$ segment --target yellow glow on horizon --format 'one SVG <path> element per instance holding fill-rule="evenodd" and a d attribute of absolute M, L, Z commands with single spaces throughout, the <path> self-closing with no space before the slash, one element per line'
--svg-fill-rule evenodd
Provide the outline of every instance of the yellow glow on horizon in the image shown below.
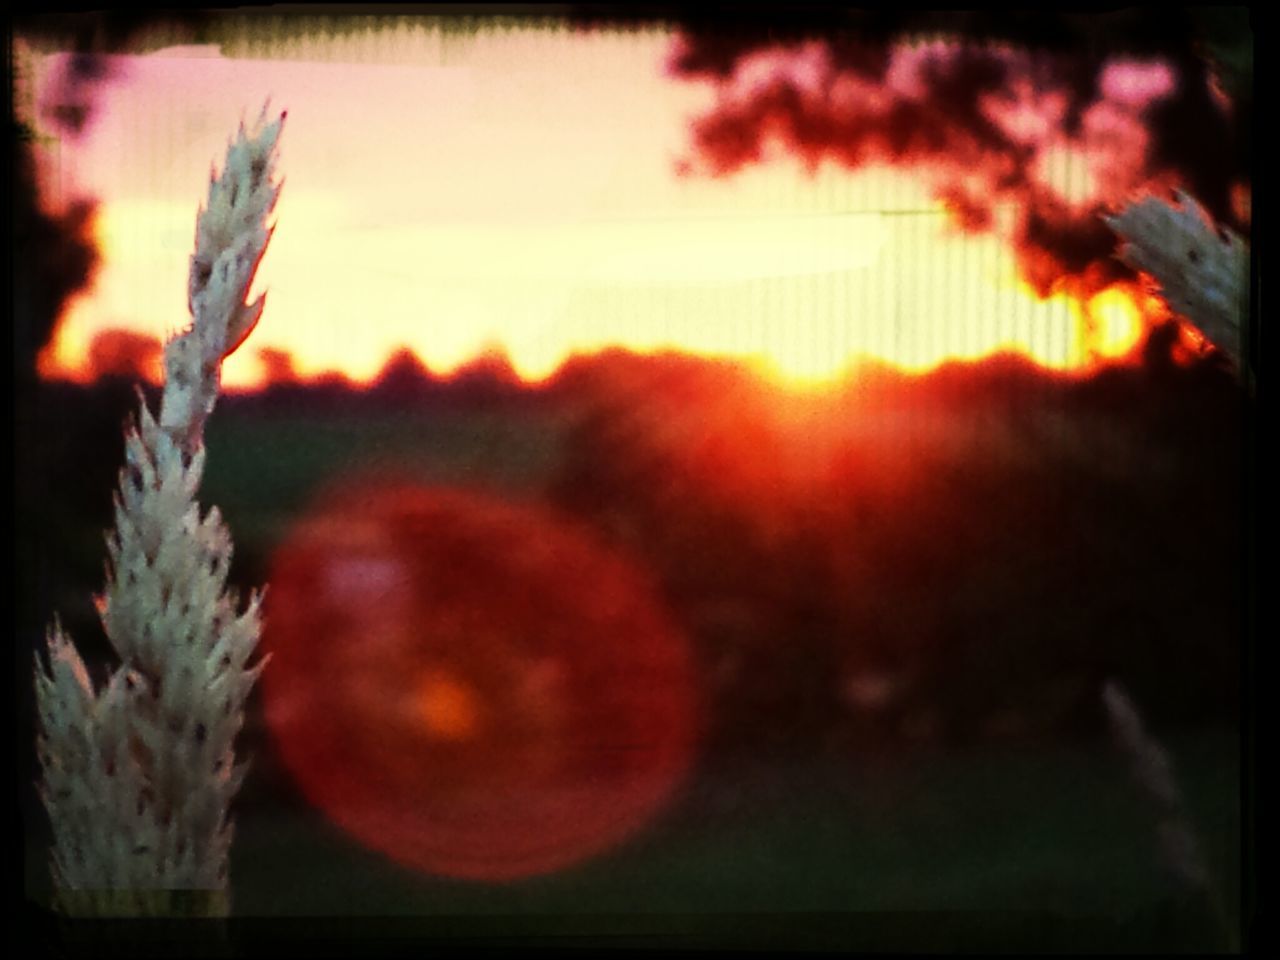
<path fill-rule="evenodd" d="M 232 59 L 236 44 L 121 59 L 92 136 L 61 153 L 68 177 L 101 200 L 97 229 L 104 261 L 92 289 L 71 303 L 39 366 L 43 375 L 87 379 L 93 338 L 115 327 L 161 340 L 187 323 L 186 284 L 196 205 L 205 193 L 204 175 L 235 120 L 266 89 L 289 113 L 279 166 L 287 180 L 255 292 L 269 291 L 264 320 L 244 348 L 227 360 L 222 381 L 228 389 L 253 389 L 265 380 L 258 350 L 286 351 L 301 380 L 336 372 L 361 385 L 372 381 L 395 351 L 409 347 L 435 375 L 447 375 L 485 352 L 502 351 L 527 382 L 546 380 L 571 356 L 614 347 L 737 359 L 788 385 L 832 383 L 865 357 L 920 373 L 944 362 L 1011 350 L 1054 370 L 1080 369 L 1127 352 L 1143 329 L 1139 309 L 1119 287 L 1085 305 L 1063 292 L 1040 300 L 1019 280 L 1013 253 L 998 237 L 959 235 L 921 177 L 882 167 L 850 171 L 825 164 L 807 173 L 792 159 L 760 165 L 726 178 L 676 177 L 674 160 L 688 145 L 687 119 L 706 107 L 709 90 L 664 75 L 670 37 L 525 31 L 480 33 L 456 42 L 430 28 L 390 32 L 364 51 L 316 37 L 270 47 L 272 59 Z M 1088 183 L 1083 158 L 1060 152 L 1043 172 L 1066 188 Z"/>
<path fill-rule="evenodd" d="M 265 319 L 246 349 L 228 360 L 223 381 L 230 390 L 261 387 L 264 375 L 257 349 L 287 350 L 303 380 L 335 371 L 358 383 L 370 383 L 397 349 L 408 347 L 436 374 L 448 375 L 486 351 L 503 350 L 523 380 L 544 381 L 570 356 L 619 346 L 641 352 L 668 350 L 739 360 L 788 385 L 814 386 L 837 381 L 861 358 L 921 373 L 950 359 L 975 360 L 1000 350 L 1018 353 L 1051 370 L 1069 370 L 1127 354 L 1142 333 L 1141 313 L 1128 292 L 1117 286 L 1084 303 L 1063 292 L 1041 300 L 1018 277 L 1012 255 L 995 236 L 965 236 L 949 231 L 942 213 L 925 209 L 911 223 L 874 213 L 500 223 L 470 222 L 352 227 L 345 207 L 327 198 L 304 195 L 280 206 L 277 232 L 262 264 L 257 289 L 269 290 Z M 93 332 L 117 326 L 161 339 L 186 324 L 185 280 L 195 213 L 182 205 L 132 199 L 104 204 L 97 228 L 106 268 L 92 295 L 73 302 L 43 363 L 42 373 L 84 380 Z"/>

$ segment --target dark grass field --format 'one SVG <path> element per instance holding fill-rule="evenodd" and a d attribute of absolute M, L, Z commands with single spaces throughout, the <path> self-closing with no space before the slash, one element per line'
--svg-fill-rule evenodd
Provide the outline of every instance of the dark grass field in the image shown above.
<path fill-rule="evenodd" d="M 233 875 L 238 914 L 364 916 L 494 913 L 607 913 L 921 911 L 1039 911 L 1081 917 L 1116 916 L 1153 909 L 1181 892 L 1163 870 L 1152 813 L 1132 785 L 1124 761 L 1106 750 L 984 748 L 944 754 L 927 751 L 889 761 L 852 761 L 840 768 L 784 766 L 753 774 L 706 770 L 689 784 L 671 810 L 630 842 L 589 863 L 548 877 L 496 885 L 432 880 L 368 853 L 296 802 L 243 804 Z M 1182 731 L 1169 740 L 1193 818 L 1229 904 L 1237 901 L 1239 868 L 1239 743 L 1228 729 Z"/>
<path fill-rule="evenodd" d="M 236 805 L 237 839 L 231 854 L 235 917 L 281 923 L 269 936 L 319 937 L 318 931 L 378 943 L 401 936 L 443 941 L 510 937 L 519 943 L 602 938 L 604 943 L 896 949 L 1219 949 L 1237 943 L 1242 861 L 1240 730 L 1230 710 L 1152 723 L 1169 750 L 1216 887 L 1217 905 L 1179 885 L 1162 863 L 1158 815 L 1130 776 L 1129 763 L 1105 735 L 885 742 L 874 749 L 791 750 L 792 740 L 754 757 L 704 756 L 672 803 L 641 832 L 602 856 L 550 876 L 499 884 L 453 881 L 420 875 L 360 846 L 305 803 L 278 761 L 255 696 L 243 741 L 255 764 Z M 582 411 L 559 403 L 301 407 L 230 398 L 221 405 L 207 428 L 208 464 L 201 502 L 219 505 L 236 539 L 233 581 L 248 587 L 268 580 L 271 554 L 308 501 L 348 471 L 389 468 L 421 482 L 454 486 L 515 500 L 546 502 L 560 482 Z M 40 903 L 48 886 L 41 860 L 46 826 L 34 814 L 26 834 L 28 896 Z M 76 534 L 77 549 L 87 552 L 95 537 Z"/>

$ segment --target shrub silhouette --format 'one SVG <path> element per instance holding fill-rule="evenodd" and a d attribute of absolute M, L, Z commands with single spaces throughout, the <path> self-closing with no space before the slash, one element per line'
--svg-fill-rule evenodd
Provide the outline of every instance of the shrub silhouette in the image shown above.
<path fill-rule="evenodd" d="M 732 368 L 690 360 L 614 357 L 578 384 L 583 406 L 551 497 L 653 566 L 673 606 L 693 635 L 716 702 L 712 741 L 720 752 L 745 756 L 932 735 L 955 739 L 1010 735 L 1101 734 L 1096 689 L 1113 672 L 1130 679 L 1160 716 L 1191 718 L 1234 710 L 1238 463 L 1232 456 L 1237 393 L 1228 376 L 1207 361 L 1154 376 L 1141 364 L 1076 384 L 1005 357 L 913 378 L 870 370 L 841 394 L 808 397 L 783 394 Z"/>

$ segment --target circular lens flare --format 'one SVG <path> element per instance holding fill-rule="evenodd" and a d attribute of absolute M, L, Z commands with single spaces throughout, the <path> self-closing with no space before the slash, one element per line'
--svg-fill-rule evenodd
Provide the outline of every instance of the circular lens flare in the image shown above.
<path fill-rule="evenodd" d="M 644 825 L 667 802 L 691 763 L 697 731 L 696 695 L 689 651 L 644 576 L 623 559 L 548 514 L 467 493 L 376 482 L 349 486 L 331 495 L 299 522 L 273 560 L 264 642 L 273 659 L 263 678 L 266 719 L 283 760 L 308 799 L 363 843 L 405 864 L 432 873 L 482 880 L 503 880 L 553 871 L 605 851 Z"/>
<path fill-rule="evenodd" d="M 473 689 L 446 674 L 430 673 L 424 680 L 419 691 L 422 719 L 428 731 L 434 736 L 448 740 L 466 740 L 477 736 L 479 725 L 479 710 Z"/>

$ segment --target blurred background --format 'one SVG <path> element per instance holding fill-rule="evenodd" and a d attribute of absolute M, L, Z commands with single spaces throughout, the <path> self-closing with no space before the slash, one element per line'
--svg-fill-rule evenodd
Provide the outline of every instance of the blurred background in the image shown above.
<path fill-rule="evenodd" d="M 244 918 L 477 917 L 629 916 L 641 934 L 677 915 L 807 914 L 972 916 L 969 944 L 996 937 L 1006 914 L 1065 918 L 1017 943 L 1168 948 L 1221 945 L 1242 909 L 1242 675 L 1250 632 L 1251 400 L 1220 356 L 1114 258 L 1115 240 L 1096 218 L 1132 196 L 1188 189 L 1225 228 L 1249 236 L 1252 34 L 1243 11 L 1008 17 L 814 13 L 725 25 L 672 16 L 624 19 L 565 7 L 555 18 L 213 15 L 28 18 L 15 24 L 13 155 L 18 614 L 15 687 L 27 898 L 46 901 L 48 825 L 34 790 L 32 658 L 55 611 L 101 679 L 114 661 L 93 609 L 135 382 L 156 403 L 161 338 L 180 323 L 190 226 L 208 163 L 266 93 L 287 110 L 279 230 L 259 278 L 271 292 L 261 328 L 227 367 L 226 392 L 208 425 L 204 504 L 217 504 L 234 535 L 237 588 L 271 583 L 263 648 L 278 654 L 252 703 L 241 746 L 254 765 L 235 807 L 234 912 Z M 1170 753 L 1215 891 L 1187 889 L 1162 858 L 1160 818 L 1110 734 L 1100 689 L 1119 681 Z M 882 934 L 889 946 L 947 946 L 946 936 L 904 926 Z M 856 929 L 835 923 L 831 944 L 858 945 Z M 726 943 L 734 925 L 707 922 L 702 935 Z M 346 77 L 354 105 L 324 99 Z"/>

